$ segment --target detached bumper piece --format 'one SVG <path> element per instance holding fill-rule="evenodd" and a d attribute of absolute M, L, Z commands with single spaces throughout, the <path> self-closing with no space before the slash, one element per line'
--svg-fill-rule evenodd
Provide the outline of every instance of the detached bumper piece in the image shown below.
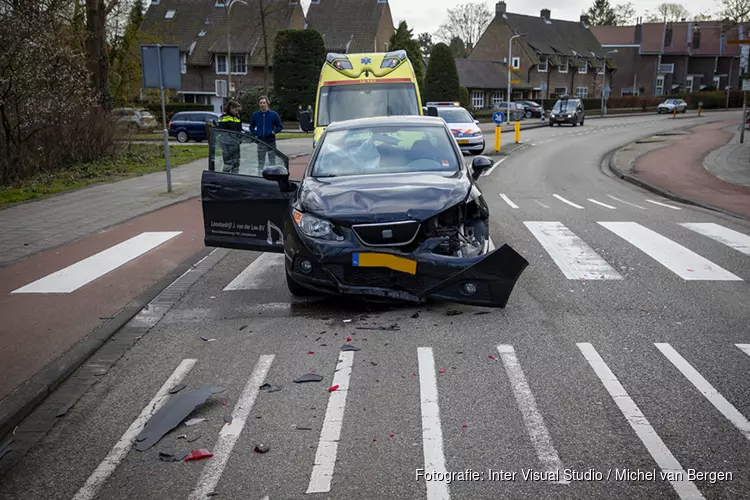
<path fill-rule="evenodd" d="M 483 257 L 465 259 L 425 253 L 415 256 L 413 270 L 406 266 L 402 271 L 383 266 L 361 267 L 359 262 L 366 253 L 340 255 L 334 262 L 321 263 L 299 255 L 295 256 L 291 269 L 294 279 L 305 286 L 322 292 L 370 296 L 384 299 L 401 300 L 422 303 L 429 298 L 449 302 L 488 307 L 504 308 L 518 279 L 529 263 L 506 244 Z"/>

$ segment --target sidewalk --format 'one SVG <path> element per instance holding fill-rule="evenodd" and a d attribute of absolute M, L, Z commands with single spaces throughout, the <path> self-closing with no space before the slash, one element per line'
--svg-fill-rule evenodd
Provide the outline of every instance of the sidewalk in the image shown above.
<path fill-rule="evenodd" d="M 713 152 L 724 149 L 732 139 L 733 133 L 725 130 L 729 127 L 737 128 L 740 120 L 725 120 L 702 125 L 685 130 L 665 133 L 637 141 L 615 152 L 610 159 L 610 167 L 619 176 L 636 184 L 678 201 L 699 206 L 750 219 L 750 187 L 732 184 L 710 173 L 722 167 L 714 161 L 716 156 Z M 745 180 L 750 182 L 750 172 L 745 170 Z M 725 167 L 732 162 L 724 162 Z"/>
<path fill-rule="evenodd" d="M 0 210 L 0 268 L 37 253 L 69 242 L 138 216 L 199 195 L 201 173 L 207 166 L 207 159 L 201 159 L 171 170 L 172 193 L 167 193 L 166 172 L 155 173 L 110 183 L 100 184 L 13 206 Z M 309 141 L 293 139 L 280 144 L 280 150 L 291 158 L 310 151 Z"/>
<path fill-rule="evenodd" d="M 740 137 L 741 131 L 736 123 L 722 129 L 725 131 L 733 134 L 732 139 L 725 145 L 713 151 L 707 156 L 703 162 L 704 168 L 717 177 L 727 182 L 740 186 L 750 187 L 750 131 L 745 130 L 745 140 L 744 144 L 740 144 Z"/>

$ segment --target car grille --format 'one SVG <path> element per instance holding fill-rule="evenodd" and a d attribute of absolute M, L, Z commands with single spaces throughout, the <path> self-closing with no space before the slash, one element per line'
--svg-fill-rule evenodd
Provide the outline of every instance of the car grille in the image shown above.
<path fill-rule="evenodd" d="M 361 224 L 352 226 L 353 231 L 364 244 L 372 246 L 397 246 L 409 244 L 415 238 L 420 226 L 419 221 L 405 221 L 401 222 L 372 224 Z"/>
<path fill-rule="evenodd" d="M 418 293 L 426 290 L 441 283 L 442 279 L 416 275 L 412 275 L 384 268 L 358 268 L 350 265 L 338 264 L 330 264 L 326 266 L 336 277 L 343 285 L 364 287 L 387 288 L 401 290 L 413 293 Z"/>

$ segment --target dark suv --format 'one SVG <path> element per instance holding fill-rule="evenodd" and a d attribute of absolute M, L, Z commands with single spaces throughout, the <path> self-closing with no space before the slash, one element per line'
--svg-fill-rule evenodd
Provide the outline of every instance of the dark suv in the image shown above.
<path fill-rule="evenodd" d="M 549 124 L 550 128 L 556 124 L 568 123 L 574 126 L 584 124 L 585 112 L 582 100 L 578 98 L 564 96 L 559 98 L 550 112 L 549 119 Z"/>
<path fill-rule="evenodd" d="M 208 139 L 207 124 L 217 125 L 220 115 L 216 113 L 204 111 L 204 112 L 193 111 L 189 112 L 179 112 L 174 115 L 170 121 L 168 129 L 169 136 L 174 137 L 181 143 L 185 143 L 191 140 L 198 142 Z"/>

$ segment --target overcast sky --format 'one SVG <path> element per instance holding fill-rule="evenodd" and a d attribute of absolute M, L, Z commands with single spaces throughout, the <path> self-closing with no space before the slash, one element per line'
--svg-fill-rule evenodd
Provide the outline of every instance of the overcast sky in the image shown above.
<path fill-rule="evenodd" d="M 395 26 L 402 20 L 407 21 L 409 27 L 414 29 L 415 34 L 426 32 L 434 33 L 445 20 L 447 9 L 463 3 L 475 3 L 468 0 L 389 0 Z M 532 15 L 539 15 L 540 10 L 546 8 L 551 11 L 552 18 L 570 20 L 578 20 L 582 11 L 587 10 L 594 0 L 567 0 L 563 3 L 559 0 L 506 0 L 507 12 Z M 718 0 L 685 0 L 681 2 L 674 0 L 668 0 L 673 3 L 681 3 L 691 14 L 708 13 L 715 13 L 718 9 Z M 637 15 L 644 15 L 646 11 L 651 10 L 667 0 L 633 0 Z M 494 12 L 495 1 L 482 1 Z M 309 4 L 310 0 L 302 0 L 302 5 L 306 9 Z M 627 3 L 616 0 L 609 0 L 613 6 L 619 3 Z"/>

